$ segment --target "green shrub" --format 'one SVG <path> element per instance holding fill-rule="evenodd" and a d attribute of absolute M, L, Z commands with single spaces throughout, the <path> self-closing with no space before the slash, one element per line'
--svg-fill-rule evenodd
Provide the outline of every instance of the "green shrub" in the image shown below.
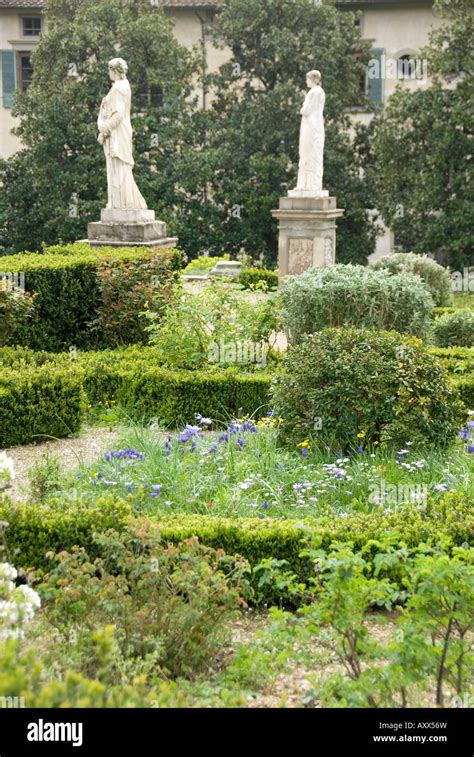
<path fill-rule="evenodd" d="M 467 309 L 463 310 L 458 310 L 453 313 L 447 313 L 437 318 L 433 325 L 433 334 L 435 344 L 439 347 L 450 347 L 454 346 L 467 347 L 474 347 L 474 311 Z"/>
<path fill-rule="evenodd" d="M 229 555 L 241 555 L 254 567 L 266 559 L 285 560 L 287 568 L 303 580 L 307 580 L 310 563 L 302 553 L 308 544 L 328 551 L 333 542 L 350 542 L 356 551 L 363 548 L 378 549 L 380 542 L 385 540 L 414 547 L 422 543 L 439 543 L 444 540 L 449 545 L 472 544 L 474 535 L 474 521 L 471 504 L 467 497 L 449 493 L 437 502 L 429 501 L 426 509 L 416 509 L 410 504 L 396 512 L 350 513 L 346 517 L 326 516 L 302 521 L 249 518 L 223 518 L 206 515 L 172 515 L 153 519 L 159 526 L 163 542 L 177 544 L 196 535 L 202 544 L 222 550 Z M 75 545 L 83 547 L 92 555 L 94 533 L 113 528 L 118 531 L 123 530 L 132 516 L 131 505 L 110 495 L 90 504 L 79 501 L 59 501 L 46 505 L 27 503 L 14 504 L 5 498 L 0 503 L 0 520 L 9 523 L 4 539 L 7 550 L 6 557 L 20 568 L 44 568 L 49 565 L 45 554 L 63 549 L 70 551 Z M 387 575 L 401 579 L 399 565 L 393 572 L 387 567 Z"/>
<path fill-rule="evenodd" d="M 286 279 L 282 289 L 283 316 L 286 329 L 292 342 L 298 343 L 305 334 L 311 334 L 329 327 L 353 326 L 359 328 L 369 328 L 391 330 L 410 333 L 423 338 L 428 334 L 433 301 L 422 281 L 416 276 L 391 275 L 388 271 L 349 265 L 335 265 L 324 268 L 312 268 L 299 276 Z"/>
<path fill-rule="evenodd" d="M 198 293 L 185 289 L 181 283 L 175 285 L 170 292 L 160 290 L 154 300 L 154 309 L 146 313 L 149 323 L 150 342 L 155 346 L 160 364 L 169 368 L 200 369 L 215 365 L 243 365 L 248 370 L 261 368 L 272 354 L 272 341 L 274 332 L 278 330 L 278 310 L 274 296 L 270 295 L 256 299 L 230 287 L 222 281 L 212 280 Z"/>
<path fill-rule="evenodd" d="M 12 290 L 13 291 L 3 291 L 0 288 L 0 346 L 23 343 L 28 339 L 34 316 L 34 295 L 24 292 Z"/>
<path fill-rule="evenodd" d="M 116 260 L 99 262 L 96 271 L 99 284 L 99 301 L 95 316 L 89 325 L 91 340 L 98 348 L 111 348 L 126 344 L 147 343 L 146 321 L 139 317 L 151 301 L 160 277 L 163 279 L 163 256 L 157 257 L 154 253 L 147 257 L 130 261 Z M 170 289 L 173 280 L 169 273 L 161 285 L 166 290 Z"/>
<path fill-rule="evenodd" d="M 392 253 L 370 264 L 371 268 L 378 270 L 388 270 L 391 274 L 414 275 L 419 276 L 424 282 L 431 294 L 434 302 L 437 307 L 449 306 L 452 300 L 452 284 L 450 275 L 448 270 L 427 256 L 410 253 Z"/>
<path fill-rule="evenodd" d="M 326 330 L 306 338 L 290 349 L 272 387 L 273 409 L 277 415 L 286 419 L 281 431 L 288 442 L 297 443 L 311 437 L 319 443 L 334 449 L 354 450 L 359 444 L 357 434 L 363 434 L 366 442 L 402 446 L 408 443 L 447 446 L 457 433 L 461 422 L 461 405 L 442 366 L 423 349 L 420 341 L 413 337 L 403 337 L 395 332 L 369 331 L 345 328 Z"/>
<path fill-rule="evenodd" d="M 177 545 L 164 545 L 157 525 L 140 523 L 117 532 L 113 530 L 93 536 L 92 556 L 82 547 L 69 552 L 63 550 L 54 558 L 56 565 L 44 577 L 39 587 L 48 620 L 60 633 L 64 644 L 70 636 L 71 628 L 79 628 L 81 635 L 98 627 L 114 626 L 120 654 L 125 660 L 153 656 L 155 674 L 163 671 L 168 677 L 191 676 L 207 668 L 231 633 L 228 622 L 236 610 L 243 606 L 242 593 L 246 591 L 248 566 L 245 561 L 200 544 L 195 538 Z M 89 675 L 97 675 L 87 645 L 82 664 Z"/>
<path fill-rule="evenodd" d="M 278 287 L 279 279 L 278 271 L 271 270 L 266 268 L 250 267 L 244 267 L 239 278 L 239 283 L 246 289 L 252 289 L 261 284 L 262 283 L 266 285 L 268 289 L 273 289 Z"/>
<path fill-rule="evenodd" d="M 434 307 L 432 313 L 432 317 L 435 319 L 442 315 L 446 314 L 447 313 L 452 313 L 456 312 L 456 308 L 452 307 Z"/>
<path fill-rule="evenodd" d="M 85 412 L 85 397 L 82 384 L 82 378 L 68 367 L 46 364 L 39 368 L 32 366 L 16 370 L 0 371 L 0 447 L 12 446 L 36 440 L 41 436 L 64 437 L 78 431 Z"/>
<path fill-rule="evenodd" d="M 87 504 L 76 500 L 68 501 L 63 498 L 45 505 L 41 504 L 25 503 L 16 504 L 5 498 L 0 501 L 0 520 L 9 523 L 4 539 L 8 558 L 19 567 L 30 568 L 43 568 L 48 565 L 47 554 L 70 549 L 77 545 L 91 550 L 93 543 L 93 534 L 97 531 L 105 531 L 111 528 L 119 530 L 125 527 L 132 513 L 130 506 L 123 501 L 110 496 L 102 498 L 91 504 Z"/>
<path fill-rule="evenodd" d="M 116 666 L 114 628 L 105 628 L 97 631 L 91 635 L 94 656 L 100 668 L 101 680 L 88 678 L 73 670 L 67 670 L 53 678 L 50 670 L 38 660 L 38 652 L 34 648 L 23 651 L 19 641 L 10 641 L 0 646 L 0 697 L 24 699 L 25 707 L 32 708 L 160 708 L 191 706 L 184 692 L 173 682 L 160 681 L 151 687 L 143 678 L 136 677 L 131 684 L 111 685 L 107 674 Z"/>
<path fill-rule="evenodd" d="M 226 418 L 252 414 L 258 411 L 262 412 L 268 409 L 269 403 L 268 391 L 270 382 L 267 376 L 258 374 L 244 374 L 229 369 L 218 372 L 190 371 L 171 371 L 150 368 L 145 371 L 138 371 L 128 376 L 117 393 L 117 400 L 133 418 L 138 419 L 154 417 L 164 426 L 177 426 L 194 418 L 195 414 L 204 412 L 214 418 Z"/>
<path fill-rule="evenodd" d="M 190 261 L 183 271 L 183 274 L 188 275 L 206 275 L 214 268 L 217 262 L 222 261 L 230 261 L 230 254 L 225 254 L 222 256 L 200 256 Z"/>
<path fill-rule="evenodd" d="M 82 348 L 92 346 L 94 337 L 89 328 L 93 320 L 102 314 L 102 318 L 106 317 L 105 309 L 114 295 L 101 285 L 98 271 L 106 263 L 113 265 L 115 260 L 130 264 L 134 263 L 140 268 L 140 262 L 145 266 L 144 275 L 148 281 L 151 273 L 161 281 L 167 280 L 180 265 L 180 254 L 177 250 L 151 251 L 146 248 L 109 248 L 93 249 L 88 244 L 79 244 L 45 248 L 44 253 L 22 253 L 4 257 L 1 265 L 11 274 L 24 273 L 26 291 L 35 294 L 35 317 L 32 322 L 27 344 L 33 348 L 57 351 L 73 345 Z M 109 319 L 117 318 L 116 314 L 109 313 Z M 115 291 L 115 305 L 119 297 Z M 110 297 L 106 303 L 103 295 Z M 116 344 L 116 330 L 114 338 Z"/>

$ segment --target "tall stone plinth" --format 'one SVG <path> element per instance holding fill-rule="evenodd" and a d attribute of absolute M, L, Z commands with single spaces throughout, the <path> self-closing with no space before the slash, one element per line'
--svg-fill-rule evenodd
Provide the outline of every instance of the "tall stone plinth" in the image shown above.
<path fill-rule="evenodd" d="M 285 197 L 280 199 L 279 209 L 272 212 L 273 217 L 279 219 L 279 243 L 278 260 L 280 276 L 300 274 L 312 266 L 323 267 L 335 263 L 336 241 L 336 220 L 342 216 L 345 210 L 336 207 L 336 198 L 327 196 L 315 197 L 302 196 L 304 197 Z"/>
<path fill-rule="evenodd" d="M 178 239 L 174 237 L 168 237 L 165 223 L 155 219 L 155 211 L 148 209 L 102 209 L 100 222 L 88 223 L 88 237 L 87 241 L 92 247 L 109 246 L 143 246 L 153 248 L 168 248 L 176 246 Z"/>

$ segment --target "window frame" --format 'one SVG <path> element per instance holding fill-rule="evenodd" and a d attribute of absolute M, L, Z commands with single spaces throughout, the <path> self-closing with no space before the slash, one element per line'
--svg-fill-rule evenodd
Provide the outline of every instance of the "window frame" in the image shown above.
<path fill-rule="evenodd" d="M 39 38 L 42 33 L 43 29 L 43 20 L 41 14 L 27 13 L 29 14 L 24 13 L 20 15 L 20 35 L 22 39 L 35 40 Z M 25 33 L 24 23 L 29 19 L 33 20 L 38 20 L 40 24 L 40 28 L 38 33 Z"/>

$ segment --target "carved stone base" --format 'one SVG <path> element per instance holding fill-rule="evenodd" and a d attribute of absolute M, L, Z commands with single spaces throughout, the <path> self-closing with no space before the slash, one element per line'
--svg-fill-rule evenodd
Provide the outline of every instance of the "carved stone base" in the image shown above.
<path fill-rule="evenodd" d="M 336 207 L 336 197 L 285 197 L 280 199 L 279 209 L 272 212 L 273 217 L 279 219 L 279 246 L 278 259 L 280 276 L 291 275 L 298 275 L 313 266 L 323 267 L 335 263 L 336 239 L 336 220 L 342 216 L 345 211 Z"/>
<path fill-rule="evenodd" d="M 155 214 L 153 210 L 147 209 L 111 209 L 107 208 L 101 210 L 101 221 L 88 224 L 88 237 L 87 241 L 92 247 L 109 246 L 144 246 L 153 248 L 160 247 L 172 247 L 176 245 L 178 240 L 174 237 L 167 237 L 167 231 L 165 222 L 155 220 Z"/>

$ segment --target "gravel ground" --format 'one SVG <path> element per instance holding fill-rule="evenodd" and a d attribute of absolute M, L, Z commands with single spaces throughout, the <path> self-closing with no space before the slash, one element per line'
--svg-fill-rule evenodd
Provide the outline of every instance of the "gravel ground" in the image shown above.
<path fill-rule="evenodd" d="M 46 455 L 57 458 L 65 471 L 73 469 L 78 465 L 80 461 L 88 462 L 96 458 L 98 454 L 111 448 L 117 437 L 117 433 L 106 428 L 98 427 L 85 427 L 77 437 L 54 440 L 50 440 L 37 444 L 24 445 L 6 450 L 8 455 L 14 460 L 15 468 L 15 479 L 12 486 L 8 491 L 8 496 L 15 501 L 26 501 L 28 494 L 28 480 L 27 473 L 34 464 L 41 461 Z"/>

